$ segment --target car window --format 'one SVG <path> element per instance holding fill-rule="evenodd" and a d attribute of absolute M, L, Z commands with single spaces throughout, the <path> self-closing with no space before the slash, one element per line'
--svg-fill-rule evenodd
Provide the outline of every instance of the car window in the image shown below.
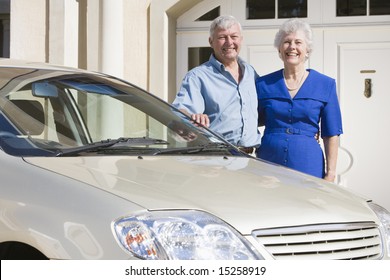
<path fill-rule="evenodd" d="M 194 125 L 190 119 L 166 103 L 151 94 L 118 79 L 97 74 L 66 73 L 47 70 L 36 70 L 32 76 L 31 71 L 21 75 L 17 70 L 17 76 L 10 78 L 8 73 L 9 82 L 0 81 L 3 86 L 0 90 L 0 104 L 2 112 L 0 119 L 2 126 L 0 137 L 0 144 L 6 152 L 16 155 L 60 155 L 83 153 L 93 154 L 98 152 L 106 154 L 131 153 L 158 154 L 179 151 L 180 148 L 205 147 L 216 143 L 227 144 L 224 140 L 202 127 Z M 227 152 L 213 145 L 214 154 Z M 110 142 L 114 139 L 121 139 L 116 142 Z M 92 149 L 96 147 L 97 142 L 100 149 Z M 84 150 L 79 147 L 89 147 Z M 0 73 L 0 77 L 6 77 Z"/>

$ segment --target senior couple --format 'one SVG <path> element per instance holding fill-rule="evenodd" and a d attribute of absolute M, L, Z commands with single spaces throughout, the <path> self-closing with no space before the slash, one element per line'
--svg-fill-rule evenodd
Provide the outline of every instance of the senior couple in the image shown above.
<path fill-rule="evenodd" d="M 312 69 L 305 69 L 305 63 L 312 51 L 312 32 L 309 24 L 299 19 L 291 19 L 282 24 L 275 37 L 274 44 L 284 65 L 283 69 L 260 77 L 253 67 L 239 57 L 242 39 L 242 29 L 240 24 L 233 16 L 220 16 L 213 21 L 210 27 L 209 43 L 213 51 L 209 61 L 190 70 L 184 78 L 173 104 L 177 108 L 190 116 L 196 122 L 210 128 L 244 151 L 251 154 L 255 147 L 257 157 L 333 182 L 335 178 L 339 136 L 342 132 L 341 114 L 337 96 L 335 80 Z M 323 152 L 318 140 L 320 136 L 323 140 L 324 151 Z M 258 126 L 265 126 L 262 138 Z"/>

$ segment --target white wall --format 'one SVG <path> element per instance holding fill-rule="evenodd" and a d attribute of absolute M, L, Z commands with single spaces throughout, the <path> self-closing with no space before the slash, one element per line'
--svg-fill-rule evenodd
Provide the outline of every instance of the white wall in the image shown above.
<path fill-rule="evenodd" d="M 148 25 L 149 19 L 148 15 L 150 0 L 87 0 L 83 1 L 71 0 L 11 0 L 11 25 L 10 54 L 11 58 L 53 63 L 68 66 L 86 68 L 90 70 L 105 72 L 131 81 L 144 88 L 148 88 L 148 79 L 149 71 L 148 66 L 149 56 Z"/>
<path fill-rule="evenodd" d="M 46 19 L 46 8 L 45 1 L 39 0 L 32 0 L 28 1 L 18 0 L 12 0 L 10 12 L 11 14 L 11 24 L 10 47 L 10 57 L 13 58 L 40 61 L 46 61 L 47 52 L 46 39 L 47 28 Z"/>

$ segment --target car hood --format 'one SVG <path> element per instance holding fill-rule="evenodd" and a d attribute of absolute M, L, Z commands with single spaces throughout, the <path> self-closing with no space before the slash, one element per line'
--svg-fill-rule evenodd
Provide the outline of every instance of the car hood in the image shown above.
<path fill-rule="evenodd" d="M 265 163 L 257 159 L 236 157 L 164 156 L 156 157 L 92 156 L 94 157 L 26 158 L 27 162 L 96 187 L 126 199 L 148 210 L 171 209 L 199 209 L 215 215 L 229 223 L 245 235 L 254 229 L 320 223 L 361 222 L 363 217 L 372 222 L 373 217 L 364 200 L 337 185 L 281 167 Z"/>

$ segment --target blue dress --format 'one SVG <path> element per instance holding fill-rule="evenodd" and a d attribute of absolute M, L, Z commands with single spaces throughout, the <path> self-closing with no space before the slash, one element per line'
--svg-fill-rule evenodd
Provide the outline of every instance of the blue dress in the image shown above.
<path fill-rule="evenodd" d="M 258 98 L 259 123 L 265 125 L 265 128 L 260 147 L 257 151 L 257 157 L 272 162 L 318 177 L 323 178 L 325 174 L 325 166 L 324 155 L 320 145 L 315 138 L 316 132 L 322 137 L 328 137 L 342 134 L 343 130 L 340 109 L 336 89 L 335 80 L 309 68 L 309 74 L 294 98 L 291 98 L 283 78 L 283 69 L 258 78 L 256 82 L 256 87 Z"/>

